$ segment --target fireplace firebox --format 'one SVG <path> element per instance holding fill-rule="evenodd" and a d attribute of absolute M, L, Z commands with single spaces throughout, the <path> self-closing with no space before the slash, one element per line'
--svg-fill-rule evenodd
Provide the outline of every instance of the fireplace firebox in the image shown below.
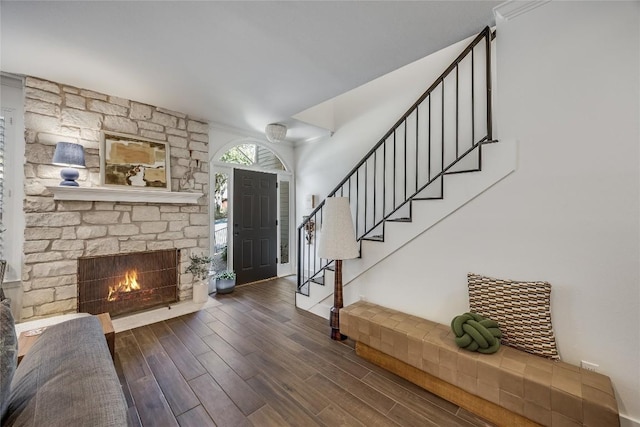
<path fill-rule="evenodd" d="M 113 317 L 124 314 L 143 310 L 162 305 L 166 305 L 177 301 L 180 253 L 177 249 L 150 251 L 112 255 L 89 257 L 82 257 L 78 259 L 78 312 L 85 312 L 93 314 L 108 313 Z"/>

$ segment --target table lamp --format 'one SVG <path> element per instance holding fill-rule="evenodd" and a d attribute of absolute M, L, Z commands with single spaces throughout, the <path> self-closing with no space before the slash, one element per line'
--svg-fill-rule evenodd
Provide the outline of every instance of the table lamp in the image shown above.
<path fill-rule="evenodd" d="M 85 168 L 85 162 L 83 146 L 79 144 L 67 142 L 57 142 L 52 163 L 58 166 L 64 166 L 60 173 L 62 180 L 59 186 L 79 186 L 76 180 L 79 176 L 79 171 L 75 168 Z"/>

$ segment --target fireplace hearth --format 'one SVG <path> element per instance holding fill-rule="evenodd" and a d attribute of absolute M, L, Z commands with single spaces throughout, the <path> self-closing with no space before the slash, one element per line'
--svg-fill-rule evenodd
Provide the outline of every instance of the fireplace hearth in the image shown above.
<path fill-rule="evenodd" d="M 89 257 L 82 257 L 78 259 L 78 312 L 85 312 L 93 314 L 110 313 L 111 317 L 122 315 L 176 302 L 178 294 L 179 260 L 179 251 L 175 249 L 166 250 L 150 251 L 112 255 Z"/>

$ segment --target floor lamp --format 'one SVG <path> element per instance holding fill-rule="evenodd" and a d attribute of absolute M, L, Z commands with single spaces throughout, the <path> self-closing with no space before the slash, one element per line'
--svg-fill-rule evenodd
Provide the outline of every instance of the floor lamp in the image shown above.
<path fill-rule="evenodd" d="M 322 259 L 335 260 L 334 304 L 330 311 L 331 338 L 335 340 L 343 340 L 347 336 L 340 334 L 339 313 L 343 305 L 342 270 L 342 260 L 355 258 L 359 256 L 358 246 L 356 241 L 349 200 L 345 197 L 330 197 L 325 200 L 324 210 L 322 214 L 322 226 L 319 234 L 318 255 Z"/>

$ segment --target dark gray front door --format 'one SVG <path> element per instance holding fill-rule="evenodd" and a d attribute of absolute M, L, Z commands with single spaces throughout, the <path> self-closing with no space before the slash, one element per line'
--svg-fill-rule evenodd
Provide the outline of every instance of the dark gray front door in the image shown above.
<path fill-rule="evenodd" d="M 233 236 L 234 242 L 233 261 L 237 284 L 242 284 L 270 278 L 277 276 L 277 192 L 276 187 L 277 175 L 259 172 L 235 169 L 234 174 L 233 220 Z"/>

